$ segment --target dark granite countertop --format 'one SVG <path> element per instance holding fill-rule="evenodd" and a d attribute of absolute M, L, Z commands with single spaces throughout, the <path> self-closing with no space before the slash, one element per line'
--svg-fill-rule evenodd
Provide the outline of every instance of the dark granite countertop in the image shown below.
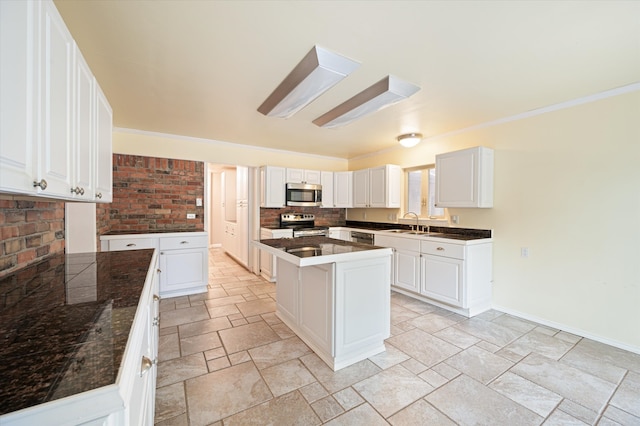
<path fill-rule="evenodd" d="M 101 235 L 109 236 L 128 235 L 151 234 L 179 233 L 192 232 L 204 232 L 203 230 L 197 229 L 163 229 L 159 230 L 132 230 L 110 231 Z"/>
<path fill-rule="evenodd" d="M 340 240 L 322 236 L 309 236 L 307 237 L 271 239 L 260 240 L 260 242 L 271 247 L 282 250 L 286 252 L 301 258 L 339 254 L 360 252 L 384 248 L 371 245 Z"/>
<path fill-rule="evenodd" d="M 138 303 L 154 250 L 129 251 L 56 255 L 0 279 L 0 415 L 115 383 Z"/>

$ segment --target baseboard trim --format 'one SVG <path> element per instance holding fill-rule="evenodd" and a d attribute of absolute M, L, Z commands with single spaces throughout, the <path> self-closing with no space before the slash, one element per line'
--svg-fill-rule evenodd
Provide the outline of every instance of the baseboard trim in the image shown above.
<path fill-rule="evenodd" d="M 527 320 L 531 321 L 553 328 L 557 329 L 579 336 L 586 338 L 621 349 L 638 354 L 640 354 L 640 347 L 638 347 L 621 342 L 591 333 L 584 330 L 572 327 L 532 315 L 515 310 L 502 306 L 493 304 L 492 309 L 511 315 Z"/>

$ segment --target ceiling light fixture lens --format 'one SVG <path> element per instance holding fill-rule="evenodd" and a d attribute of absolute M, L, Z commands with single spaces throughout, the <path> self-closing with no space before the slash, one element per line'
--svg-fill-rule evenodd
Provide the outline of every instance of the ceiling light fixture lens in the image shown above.
<path fill-rule="evenodd" d="M 407 148 L 415 146 L 422 140 L 423 136 L 422 134 L 418 133 L 407 133 L 409 134 L 404 134 L 397 137 L 398 142 L 404 147 L 408 147 Z"/>
<path fill-rule="evenodd" d="M 420 90 L 420 87 L 408 82 L 402 80 L 392 75 L 390 75 L 366 89 L 351 98 L 313 121 L 314 124 L 324 128 L 332 128 L 348 124 L 360 118 L 403 100 L 406 99 Z"/>
<path fill-rule="evenodd" d="M 282 118 L 288 118 L 302 109 L 318 97 L 343 79 L 361 65 L 357 62 L 318 46 L 314 46 L 260 106 L 257 110 L 264 115 Z"/>

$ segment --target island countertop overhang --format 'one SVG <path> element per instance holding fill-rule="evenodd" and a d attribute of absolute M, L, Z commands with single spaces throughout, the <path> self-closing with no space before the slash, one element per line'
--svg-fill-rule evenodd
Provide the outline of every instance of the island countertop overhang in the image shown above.
<path fill-rule="evenodd" d="M 382 247 L 346 241 L 320 236 L 258 240 L 251 241 L 255 246 L 300 267 L 365 259 L 370 259 L 374 257 L 386 257 L 391 256 L 393 252 L 391 248 Z"/>

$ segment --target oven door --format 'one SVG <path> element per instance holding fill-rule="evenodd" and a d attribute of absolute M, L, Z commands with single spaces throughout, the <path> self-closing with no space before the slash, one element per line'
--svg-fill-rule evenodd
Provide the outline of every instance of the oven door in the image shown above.
<path fill-rule="evenodd" d="M 286 206 L 308 206 L 310 207 L 321 206 L 322 200 L 322 189 L 321 185 L 309 184 L 286 183 Z"/>

